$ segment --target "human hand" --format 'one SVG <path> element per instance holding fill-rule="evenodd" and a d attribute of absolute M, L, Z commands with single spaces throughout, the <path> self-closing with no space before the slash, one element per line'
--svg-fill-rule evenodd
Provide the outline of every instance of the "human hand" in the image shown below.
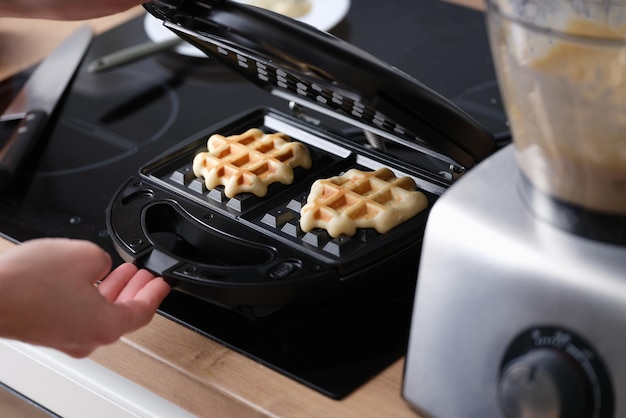
<path fill-rule="evenodd" d="M 66 20 L 76 20 L 94 18 L 108 15 L 124 11 L 134 6 L 140 5 L 143 1 L 133 0 L 95 0 L 87 1 L 65 0 L 0 0 L 0 16 L 9 17 L 36 18 Z"/>
<path fill-rule="evenodd" d="M 25 242 L 0 255 L 0 336 L 57 349 L 75 357 L 85 357 L 99 346 L 115 342 L 124 334 L 148 324 L 161 302 L 170 291 L 169 285 L 160 277 L 156 278 L 146 270 L 141 270 L 129 263 L 123 264 L 111 272 L 111 258 L 106 252 L 91 242 L 58 238 L 45 238 Z"/>

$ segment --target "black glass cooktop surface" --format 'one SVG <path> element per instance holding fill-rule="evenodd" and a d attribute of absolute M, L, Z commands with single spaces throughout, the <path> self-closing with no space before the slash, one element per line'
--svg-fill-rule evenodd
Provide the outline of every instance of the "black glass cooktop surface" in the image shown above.
<path fill-rule="evenodd" d="M 61 105 L 51 127 L 13 188 L 0 196 L 0 232 L 19 241 L 40 237 L 61 236 L 91 240 L 105 248 L 120 262 L 108 236 L 105 224 L 105 209 L 117 189 L 143 165 L 200 130 L 239 113 L 261 106 L 289 111 L 286 103 L 251 85 L 213 60 L 167 52 L 104 73 L 87 73 L 86 65 L 97 57 L 147 40 L 142 16 L 95 38 L 69 93 Z M 175 291 L 161 305 L 160 313 L 208 337 L 218 341 L 333 398 L 343 398 L 404 354 L 407 342 L 414 283 L 405 283 L 392 288 L 380 286 L 331 302 L 282 307 L 241 307 L 234 309 L 214 305 Z M 381 2 L 373 0 L 359 0 L 352 3 L 349 15 L 331 32 L 400 68 L 461 106 L 498 136 L 506 136 L 506 126 L 491 62 L 483 15 L 478 12 L 434 0 Z M 21 75 L 0 84 L 0 106 L 4 107 L 26 75 Z M 417 268 L 412 266 L 397 266 L 398 271 Z"/>

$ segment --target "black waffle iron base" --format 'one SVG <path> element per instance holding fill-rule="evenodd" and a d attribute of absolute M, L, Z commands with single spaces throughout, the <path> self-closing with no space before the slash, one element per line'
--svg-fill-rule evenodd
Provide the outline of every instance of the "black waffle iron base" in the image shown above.
<path fill-rule="evenodd" d="M 298 119 L 272 110 L 257 109 L 199 133 L 141 169 L 139 177 L 130 179 L 120 190 L 110 207 L 107 215 L 109 230 L 116 246 L 124 258 L 134 261 L 164 277 L 179 290 L 218 304 L 237 305 L 274 305 L 317 302 L 341 297 L 364 286 L 391 286 L 394 281 L 410 283 L 414 280 L 421 239 L 427 216 L 426 210 L 385 234 L 379 234 L 373 229 L 359 229 L 355 235 L 333 238 L 324 230 L 318 228 L 305 234 L 299 227 L 300 211 L 315 180 L 339 175 L 352 168 L 370 172 L 384 166 L 390 168 L 399 176 L 413 176 L 418 184 L 424 182 L 412 167 L 400 165 L 374 152 L 368 153 L 356 142 L 350 147 L 350 140 L 306 124 Z M 195 177 L 191 165 L 197 152 L 206 151 L 207 136 L 217 133 L 227 136 L 242 133 L 253 127 L 266 132 L 283 132 L 293 140 L 306 144 L 314 163 L 310 169 L 296 168 L 292 185 L 272 184 L 264 198 L 244 192 L 227 199 L 222 186 L 207 191 L 203 177 Z M 425 192 L 432 204 L 437 195 Z"/>

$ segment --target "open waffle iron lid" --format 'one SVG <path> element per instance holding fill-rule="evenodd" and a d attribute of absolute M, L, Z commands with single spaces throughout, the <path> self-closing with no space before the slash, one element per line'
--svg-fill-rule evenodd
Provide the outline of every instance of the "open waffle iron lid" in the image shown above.
<path fill-rule="evenodd" d="M 351 124 L 386 139 L 431 156 L 447 163 L 458 173 L 470 168 L 495 151 L 496 143 L 492 135 L 454 104 L 405 73 L 362 50 L 332 35 L 287 17 L 259 8 L 227 0 L 155 0 L 144 4 L 145 9 L 181 38 L 213 58 L 217 58 L 255 84 L 277 96 Z"/>

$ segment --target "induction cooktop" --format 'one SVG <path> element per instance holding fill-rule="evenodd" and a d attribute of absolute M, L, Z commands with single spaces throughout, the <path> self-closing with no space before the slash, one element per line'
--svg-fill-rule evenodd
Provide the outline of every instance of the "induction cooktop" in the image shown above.
<path fill-rule="evenodd" d="M 255 87 L 214 60 L 181 55 L 172 50 L 102 73 L 87 73 L 87 63 L 100 56 L 147 40 L 143 15 L 95 38 L 69 94 L 15 186 L 0 197 L 0 231 L 17 242 L 39 237 L 62 236 L 93 241 L 109 251 L 117 262 L 122 262 L 114 249 L 105 225 L 105 209 L 117 189 L 144 164 L 204 128 L 241 112 L 260 106 L 288 110 L 288 104 Z M 364 289 L 335 301 L 284 306 L 218 306 L 179 292 L 172 292 L 159 308 L 159 313 L 256 360 L 332 398 L 341 399 L 405 354 L 415 283 L 401 283 L 386 288 Z M 459 105 L 503 142 L 508 141 L 508 132 L 492 65 L 482 13 L 434 0 L 415 2 L 392 0 L 383 6 L 375 0 L 354 1 L 346 18 L 330 32 L 403 70 Z M 4 107 L 28 74 L 24 73 L 0 83 L 0 106 Z M 396 266 L 400 269 L 416 269 L 416 266 Z"/>

